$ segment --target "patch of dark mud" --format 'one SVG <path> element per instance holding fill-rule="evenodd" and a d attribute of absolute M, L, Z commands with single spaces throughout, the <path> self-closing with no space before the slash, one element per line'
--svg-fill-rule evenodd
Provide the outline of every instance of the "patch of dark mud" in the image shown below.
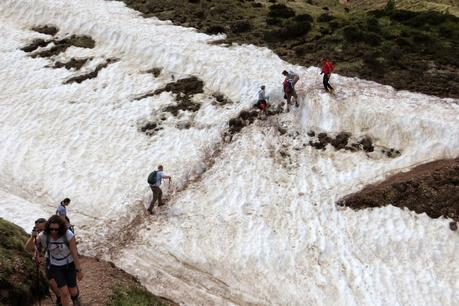
<path fill-rule="evenodd" d="M 351 133 L 343 132 L 338 133 L 335 137 L 331 136 L 326 133 L 318 133 L 317 135 L 315 131 L 311 130 L 306 134 L 313 139 L 309 141 L 309 145 L 318 150 L 326 150 L 326 146 L 329 144 L 337 151 L 342 149 L 353 152 L 362 151 L 368 153 L 375 152 L 375 148 L 373 139 L 369 136 L 365 136 L 359 139 L 353 138 Z M 390 158 L 395 158 L 401 156 L 401 151 L 397 149 L 393 148 L 385 148 L 380 150 L 381 153 Z"/>
<path fill-rule="evenodd" d="M 162 70 L 162 68 L 155 67 L 155 68 L 150 69 L 146 71 L 145 72 L 145 73 L 149 73 L 154 75 L 155 79 L 156 78 L 161 74 Z"/>
<path fill-rule="evenodd" d="M 29 53 L 34 51 L 40 47 L 44 47 L 48 45 L 52 40 L 36 39 L 35 39 L 27 45 L 21 48 L 20 50 L 25 51 L 23 52 Z"/>
<path fill-rule="evenodd" d="M 53 39 L 49 40 L 37 39 L 33 41 L 28 45 L 20 49 L 29 53 L 34 51 L 40 47 L 44 47 L 48 45 L 52 42 L 55 45 L 46 50 L 40 51 L 32 54 L 31 56 L 34 58 L 40 57 L 44 58 L 48 58 L 59 54 L 66 51 L 69 47 L 73 46 L 81 48 L 94 48 L 95 42 L 92 38 L 88 36 L 83 36 L 73 35 L 63 39 Z"/>
<path fill-rule="evenodd" d="M 149 136 L 153 136 L 157 131 L 164 129 L 161 127 L 161 123 L 155 122 L 147 122 L 139 128 L 139 130 Z"/>
<path fill-rule="evenodd" d="M 157 95 L 163 92 L 170 92 L 176 94 L 176 105 L 169 105 L 162 110 L 165 112 L 169 112 L 175 116 L 179 115 L 179 111 L 185 111 L 196 112 L 201 108 L 201 104 L 192 101 L 192 97 L 196 94 L 203 93 L 204 82 L 196 77 L 192 76 L 192 77 L 181 79 L 174 82 L 169 83 L 163 88 L 157 90 L 152 94 Z"/>
<path fill-rule="evenodd" d="M 54 63 L 53 68 L 64 68 L 68 70 L 72 69 L 79 70 L 80 70 L 82 66 L 84 66 L 88 61 L 92 60 L 92 58 L 88 58 L 78 59 L 73 58 L 66 62 L 62 62 L 58 61 Z"/>
<path fill-rule="evenodd" d="M 32 30 L 39 33 L 48 35 L 53 36 L 60 30 L 57 27 L 49 25 L 45 25 L 43 26 L 37 26 L 32 28 L 31 30 Z"/>
<path fill-rule="evenodd" d="M 444 160 L 432 162 L 415 167 L 411 171 L 397 174 L 388 178 L 379 184 L 367 186 L 359 192 L 350 195 L 338 201 L 337 205 L 350 207 L 357 210 L 367 208 L 381 207 L 391 205 L 402 208 L 407 208 L 419 214 L 425 213 L 432 218 L 446 217 L 455 220 L 449 225 L 452 230 L 458 229 L 455 222 L 459 221 L 459 158 L 451 160 Z"/>
<path fill-rule="evenodd" d="M 217 105 L 222 106 L 229 104 L 232 104 L 233 102 L 222 94 L 220 93 L 215 93 L 211 96 L 215 99 L 212 103 L 213 105 Z"/>
<path fill-rule="evenodd" d="M 229 142 L 233 139 L 234 135 L 238 134 L 244 128 L 254 123 L 257 119 L 264 120 L 269 117 L 282 113 L 282 107 L 276 108 L 272 107 L 268 107 L 268 110 L 262 111 L 257 108 L 250 110 L 244 110 L 240 112 L 238 116 L 229 120 L 228 125 L 228 129 L 224 134 L 224 138 L 225 142 Z"/>
<path fill-rule="evenodd" d="M 99 72 L 106 67 L 111 64 L 118 61 L 118 59 L 109 59 L 105 62 L 100 64 L 92 71 L 86 74 L 76 76 L 69 79 L 64 82 L 63 84 L 80 83 L 84 81 L 89 79 L 93 79 L 97 77 Z"/>

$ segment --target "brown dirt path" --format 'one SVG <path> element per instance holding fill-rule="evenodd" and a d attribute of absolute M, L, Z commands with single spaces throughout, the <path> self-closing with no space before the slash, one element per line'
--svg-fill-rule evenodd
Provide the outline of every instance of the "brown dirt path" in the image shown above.
<path fill-rule="evenodd" d="M 82 306 L 98 306 L 107 305 L 114 288 L 120 286 L 120 287 L 129 288 L 133 287 L 138 288 L 143 288 L 143 286 L 131 275 L 116 267 L 111 263 L 89 257 L 81 256 L 81 264 L 84 274 L 84 278 L 79 284 L 80 293 Z M 178 305 L 171 301 L 163 298 L 157 298 L 166 305 L 173 306 Z M 53 306 L 52 301 L 48 298 L 42 301 L 41 305 L 46 306 Z"/>

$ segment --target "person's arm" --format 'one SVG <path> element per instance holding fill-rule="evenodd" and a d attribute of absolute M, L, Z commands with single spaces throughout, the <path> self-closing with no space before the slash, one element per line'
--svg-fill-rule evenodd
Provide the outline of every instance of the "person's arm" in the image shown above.
<path fill-rule="evenodd" d="M 75 235 L 69 240 L 69 244 L 70 252 L 74 260 L 75 268 L 77 272 L 77 276 L 78 280 L 81 280 L 83 277 L 83 272 L 82 272 L 79 258 L 77 248 Z"/>
<path fill-rule="evenodd" d="M 33 252 L 34 250 L 35 244 L 35 240 L 37 237 L 37 233 L 34 227 L 31 237 L 30 237 L 27 241 L 25 245 L 25 250 Z"/>

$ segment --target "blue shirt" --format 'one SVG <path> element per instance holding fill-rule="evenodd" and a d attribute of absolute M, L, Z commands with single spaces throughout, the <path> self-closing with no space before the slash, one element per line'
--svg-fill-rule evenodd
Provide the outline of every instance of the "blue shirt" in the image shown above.
<path fill-rule="evenodd" d="M 66 217 L 66 207 L 63 205 L 61 203 L 57 209 L 56 214 L 60 216 Z"/>

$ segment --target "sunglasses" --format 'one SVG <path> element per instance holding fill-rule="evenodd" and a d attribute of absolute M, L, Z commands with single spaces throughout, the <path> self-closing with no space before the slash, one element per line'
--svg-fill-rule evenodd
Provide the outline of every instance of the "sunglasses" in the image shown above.
<path fill-rule="evenodd" d="M 49 229 L 52 233 L 52 231 L 57 231 L 55 232 L 59 231 L 59 228 L 51 228 Z"/>

